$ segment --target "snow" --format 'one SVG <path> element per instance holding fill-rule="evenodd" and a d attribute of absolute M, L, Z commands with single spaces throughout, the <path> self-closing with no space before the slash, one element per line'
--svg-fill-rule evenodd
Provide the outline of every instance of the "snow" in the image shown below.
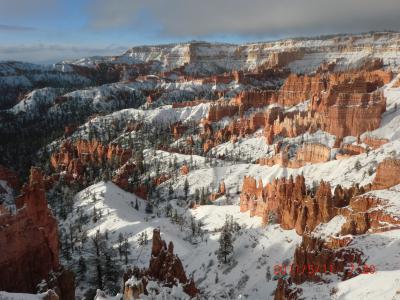
<path fill-rule="evenodd" d="M 368 34 L 324 37 L 311 39 L 290 39 L 268 42 L 251 43 L 239 45 L 219 43 L 193 42 L 175 44 L 133 47 L 122 55 L 111 57 L 92 57 L 71 61 L 66 61 L 62 64 L 75 64 L 90 67 L 94 67 L 96 63 L 104 62 L 109 63 L 123 63 L 132 64 L 153 62 L 154 71 L 172 70 L 184 66 L 186 71 L 196 73 L 214 73 L 223 70 L 250 70 L 262 65 L 268 61 L 272 53 L 287 51 L 301 51 L 305 52 L 302 58 L 290 63 L 289 67 L 292 72 L 303 73 L 315 72 L 322 62 L 335 62 L 337 70 L 344 70 L 350 67 L 356 68 L 362 65 L 367 59 L 374 58 L 383 59 L 384 64 L 397 71 L 400 64 L 397 46 L 400 37 L 398 33 L 372 34 Z M 197 59 L 193 63 L 190 58 L 194 51 Z M 344 52 L 343 48 L 351 48 Z"/>
<path fill-rule="evenodd" d="M 39 294 L 18 293 L 11 293 L 3 291 L 0 291 L 0 300 L 41 300 L 45 299 L 45 298 L 49 292 L 47 292 Z"/>
<path fill-rule="evenodd" d="M 302 296 L 306 299 L 336 299 L 340 300 L 351 299 L 358 299 L 373 300 L 378 299 L 387 300 L 400 299 L 400 255 L 398 250 L 400 246 L 400 230 L 394 230 L 383 233 L 369 234 L 358 236 L 354 236 L 351 246 L 360 249 L 364 254 L 367 259 L 366 264 L 375 266 L 376 273 L 361 274 L 345 281 L 335 281 L 323 284 L 315 284 L 307 282 L 299 286 L 303 291 Z M 334 289 L 336 293 L 331 294 Z"/>
<path fill-rule="evenodd" d="M 396 186 L 386 189 L 380 190 L 376 190 L 366 193 L 365 196 L 370 197 L 376 198 L 384 200 L 384 205 L 376 208 L 374 209 L 380 209 L 384 208 L 385 212 L 386 212 L 395 216 L 400 216 L 400 185 L 396 185 Z"/>
<path fill-rule="evenodd" d="M 313 236 L 317 236 L 323 238 L 328 238 L 335 235 L 340 233 L 342 226 L 346 223 L 346 219 L 343 215 L 338 215 L 333 218 L 327 223 L 322 223 L 317 226 L 313 231 Z"/>
<path fill-rule="evenodd" d="M 384 94 L 387 100 L 386 112 L 383 114 L 380 128 L 368 133 L 364 134 L 363 136 L 369 135 L 375 137 L 382 138 L 386 138 L 392 141 L 399 140 L 400 138 L 400 129 L 398 124 L 400 124 L 400 88 L 392 88 L 393 84 L 399 80 L 400 80 L 400 76 L 396 76 L 384 89 Z"/>
<path fill-rule="evenodd" d="M 268 267 L 273 274 L 273 265 L 279 264 L 293 256 L 295 246 L 300 242 L 300 237 L 292 230 L 288 231 L 280 229 L 279 225 L 272 225 L 262 228 L 260 218 L 250 218 L 248 213 L 241 213 L 237 205 L 218 206 L 214 205 L 205 205 L 192 210 L 185 210 L 188 216 L 192 215 L 196 220 L 202 220 L 208 233 L 206 240 L 194 245 L 185 240 L 186 233 L 180 231 L 178 226 L 173 224 L 166 218 L 153 218 L 144 212 L 144 201 L 138 198 L 141 207 L 138 212 L 130 205 L 131 201 L 136 201 L 137 197 L 122 190 L 110 182 L 100 182 L 76 194 L 75 207 L 82 207 L 86 213 L 90 214 L 94 206 L 99 210 L 103 210 L 103 217 L 96 223 L 87 224 L 88 236 L 95 234 L 96 230 L 109 230 L 110 241 L 115 241 L 119 233 L 125 233 L 129 235 L 128 241 L 132 244 L 134 262 L 141 267 L 147 266 L 150 256 L 150 244 L 146 246 L 138 258 L 140 251 L 136 244 L 138 237 L 141 232 L 147 231 L 150 238 L 153 228 L 161 228 L 162 238 L 168 241 L 173 240 L 175 251 L 181 259 L 188 275 L 193 274 L 198 287 L 203 290 L 207 298 L 217 297 L 225 294 L 231 289 L 236 298 L 245 294 L 252 295 L 252 299 L 262 299 L 273 292 L 276 286 L 276 280 L 266 281 L 266 272 Z M 219 266 L 214 252 L 218 246 L 219 231 L 225 220 L 225 215 L 232 215 L 242 228 L 234 243 L 234 252 L 232 266 Z M 244 274 L 249 274 L 250 278 L 241 287 L 236 288 L 237 283 L 243 278 Z M 218 271 L 219 283 L 215 285 L 215 275 Z M 93 194 L 97 199 L 94 203 Z M 73 217 L 67 221 L 72 221 Z"/>

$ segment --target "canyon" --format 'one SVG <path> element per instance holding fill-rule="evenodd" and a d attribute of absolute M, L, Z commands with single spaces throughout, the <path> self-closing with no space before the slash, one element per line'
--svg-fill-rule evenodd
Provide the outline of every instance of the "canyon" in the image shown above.
<path fill-rule="evenodd" d="M 392 299 L 399 292 L 396 283 L 400 266 L 397 262 L 400 225 L 400 177 L 399 138 L 400 102 L 398 45 L 400 34 L 395 32 L 371 32 L 362 34 L 293 39 L 239 45 L 193 41 L 186 43 L 134 47 L 119 55 L 65 60 L 51 66 L 14 62 L 0 62 L 0 228 L 0 289 L 9 293 L 33 293 L 53 299 L 91 298 L 104 300 L 122 297 L 127 300 L 151 297 L 186 299 L 290 299 L 373 298 L 373 281 L 385 276 L 379 283 Z M 233 251 L 222 260 L 219 254 L 228 227 Z M 326 273 L 309 270 L 309 266 L 326 266 Z M 379 273 L 365 272 L 364 266 L 375 265 Z M 272 273 L 274 265 L 284 266 L 285 271 Z"/>

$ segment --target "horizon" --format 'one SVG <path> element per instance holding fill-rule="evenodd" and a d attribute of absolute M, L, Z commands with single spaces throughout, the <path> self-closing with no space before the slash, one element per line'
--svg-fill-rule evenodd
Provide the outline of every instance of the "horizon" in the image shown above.
<path fill-rule="evenodd" d="M 206 0 L 201 2 L 177 0 L 164 1 L 160 0 L 149 1 L 129 0 L 110 1 L 106 0 L 38 0 L 34 2 L 27 0 L 0 0 L 0 38 L 3 42 L 0 46 L 0 61 L 16 60 L 37 63 L 53 63 L 66 59 L 75 59 L 83 57 L 113 55 L 135 46 L 146 45 L 158 45 L 174 43 L 182 43 L 192 40 L 241 44 L 263 41 L 267 42 L 291 38 L 320 36 L 321 35 L 351 34 L 373 31 L 400 31 L 400 5 L 397 0 L 383 0 L 378 3 L 373 0 L 339 0 L 333 3 L 328 0 L 302 0 L 294 2 L 283 0 L 278 3 L 271 0 L 251 0 L 244 3 L 239 0 L 222 1 Z"/>
<path fill-rule="evenodd" d="M 3 60 L 0 55 L 0 63 L 15 62 L 21 62 L 42 65 L 52 65 L 66 61 L 71 61 L 84 58 L 97 57 L 108 57 L 122 55 L 130 49 L 140 47 L 164 46 L 181 45 L 195 43 L 223 44 L 230 45 L 244 45 L 268 43 L 272 43 L 290 40 L 310 40 L 327 39 L 339 36 L 358 36 L 371 34 L 388 33 L 400 34 L 400 30 L 374 30 L 351 33 L 347 33 L 343 32 L 317 35 L 303 36 L 290 36 L 281 38 L 266 40 L 255 40 L 243 42 L 233 42 L 214 40 L 197 40 L 195 39 L 172 42 L 139 44 L 125 47 L 121 46 L 114 49 L 117 51 L 121 51 L 102 55 L 94 53 L 93 55 L 63 58 L 59 60 L 32 61 L 26 60 L 7 59 Z M 107 49 L 113 52 L 114 48 L 107 48 L 98 50 L 101 51 Z"/>

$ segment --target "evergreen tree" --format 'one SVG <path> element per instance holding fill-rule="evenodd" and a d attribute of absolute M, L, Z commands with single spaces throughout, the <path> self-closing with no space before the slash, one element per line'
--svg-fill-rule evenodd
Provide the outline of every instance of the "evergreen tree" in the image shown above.
<path fill-rule="evenodd" d="M 189 190 L 189 184 L 187 179 L 186 177 L 184 184 L 184 192 L 185 200 L 187 200 L 187 198 Z"/>
<path fill-rule="evenodd" d="M 226 221 L 222 229 L 222 231 L 219 240 L 219 248 L 217 251 L 217 255 L 218 261 L 223 263 L 227 263 L 227 259 L 230 254 L 233 253 L 232 233 L 230 232 L 228 222 Z"/>
<path fill-rule="evenodd" d="M 106 241 L 103 235 L 97 230 L 96 235 L 91 238 L 91 247 L 89 251 L 90 256 L 89 257 L 90 267 L 91 265 L 94 269 L 92 273 L 91 271 L 92 277 L 90 278 L 90 282 L 94 288 L 104 290 L 104 276 L 105 254 L 107 247 Z"/>
<path fill-rule="evenodd" d="M 87 268 L 86 262 L 83 256 L 80 256 L 79 260 L 78 261 L 78 267 L 77 272 L 78 280 L 81 281 L 85 280 L 86 276 Z"/>
<path fill-rule="evenodd" d="M 153 207 L 149 200 L 148 200 L 146 204 L 145 211 L 145 212 L 149 214 L 153 213 Z"/>
<path fill-rule="evenodd" d="M 129 249 L 130 247 L 128 240 L 128 239 L 125 235 L 122 245 L 122 253 L 124 257 L 125 266 L 126 265 L 128 264 L 128 260 L 129 256 L 131 253 Z"/>
<path fill-rule="evenodd" d="M 118 251 L 120 259 L 121 260 L 122 260 L 123 252 L 123 247 L 124 237 L 122 233 L 119 233 L 118 238 Z"/>
<path fill-rule="evenodd" d="M 173 197 L 174 192 L 171 180 L 169 184 L 168 191 L 169 199 L 171 200 Z"/>
<path fill-rule="evenodd" d="M 206 197 L 204 190 L 204 187 L 202 187 L 200 197 L 200 205 L 205 205 L 207 204 Z"/>
<path fill-rule="evenodd" d="M 134 208 L 135 208 L 138 212 L 139 208 L 137 197 L 136 199 Z"/>
<path fill-rule="evenodd" d="M 118 285 L 120 273 L 121 272 L 119 264 L 115 261 L 114 256 L 115 258 L 114 251 L 112 248 L 107 248 L 104 254 L 104 285 L 105 291 L 109 294 L 114 295 L 119 292 L 119 283 Z"/>
<path fill-rule="evenodd" d="M 196 204 L 198 204 L 200 199 L 200 193 L 199 189 L 196 189 L 195 192 L 195 200 Z"/>

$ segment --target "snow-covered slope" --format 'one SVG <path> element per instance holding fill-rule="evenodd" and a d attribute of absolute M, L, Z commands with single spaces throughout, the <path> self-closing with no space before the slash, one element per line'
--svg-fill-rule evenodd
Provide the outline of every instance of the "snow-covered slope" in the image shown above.
<path fill-rule="evenodd" d="M 89 237 L 93 236 L 97 230 L 109 232 L 109 240 L 113 242 L 116 248 L 119 233 L 127 234 L 132 247 L 131 262 L 140 266 L 147 266 L 150 258 L 150 243 L 142 249 L 138 244 L 139 233 L 146 231 L 151 239 L 153 228 L 160 228 L 163 240 L 173 241 L 175 251 L 182 260 L 187 273 L 193 275 L 199 288 L 203 291 L 204 297 L 208 299 L 218 299 L 226 297 L 233 299 L 244 297 L 254 299 L 269 299 L 276 286 L 276 279 L 273 274 L 274 266 L 292 257 L 294 249 L 300 238 L 294 231 L 286 231 L 281 229 L 276 225 L 265 228 L 260 226 L 260 220 L 239 212 L 239 207 L 235 205 L 225 206 L 205 205 L 192 210 L 186 210 L 186 217 L 193 216 L 197 221 L 201 220 L 205 224 L 204 228 L 207 232 L 203 240 L 193 244 L 187 241 L 188 231 L 180 231 L 179 226 L 173 223 L 166 217 L 155 218 L 144 212 L 145 202 L 135 196 L 120 189 L 112 183 L 101 182 L 84 190 L 76 195 L 74 207 L 81 207 L 84 213 L 91 214 L 93 207 L 102 211 L 102 218 L 96 223 L 90 222 L 85 226 Z M 222 226 L 228 214 L 243 228 L 236 235 L 234 245 L 233 264 L 226 266 L 218 266 L 217 258 L 214 253 L 218 247 L 219 230 Z M 135 203 L 137 198 L 140 204 L 139 212 L 135 210 L 131 203 Z M 66 221 L 65 227 L 76 218 L 76 215 Z"/>

